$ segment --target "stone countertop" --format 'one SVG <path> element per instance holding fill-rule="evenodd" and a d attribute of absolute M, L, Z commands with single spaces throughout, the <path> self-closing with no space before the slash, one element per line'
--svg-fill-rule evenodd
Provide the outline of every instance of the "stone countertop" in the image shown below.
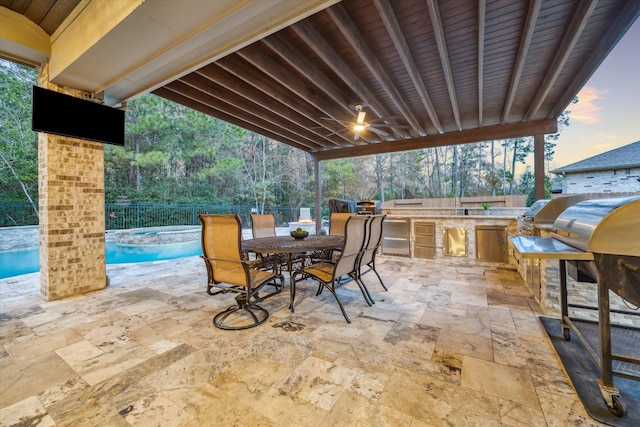
<path fill-rule="evenodd" d="M 449 219 L 472 220 L 518 220 L 518 216 L 493 215 L 489 214 L 483 215 L 454 215 L 440 214 L 442 215 L 434 214 L 387 214 L 387 218 L 393 219 L 394 218 L 426 219 Z"/>

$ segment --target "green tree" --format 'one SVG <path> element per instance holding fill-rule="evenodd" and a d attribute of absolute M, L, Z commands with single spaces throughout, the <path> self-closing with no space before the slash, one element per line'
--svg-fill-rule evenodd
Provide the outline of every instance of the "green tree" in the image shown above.
<path fill-rule="evenodd" d="M 300 207 L 313 205 L 315 200 L 314 165 L 308 154 L 287 145 L 271 141 L 273 148 L 271 156 L 272 169 L 274 173 L 274 181 L 272 185 L 275 199 L 277 204 L 284 206 L 295 206 Z"/>
<path fill-rule="evenodd" d="M 38 213 L 37 203 L 38 197 L 38 144 L 37 133 L 31 130 L 31 99 L 32 87 L 37 78 L 35 70 L 0 59 L 0 125 L 1 131 L 0 136 L 0 191 L 4 200 L 23 201 L 30 203 L 37 216 Z"/>
<path fill-rule="evenodd" d="M 243 181 L 237 181 L 241 162 L 225 160 L 236 157 L 236 142 L 246 136 L 246 131 L 195 111 L 152 95 L 145 95 L 129 103 L 127 107 L 125 147 L 109 147 L 105 153 L 106 200 L 110 202 L 122 196 L 137 202 L 188 203 L 233 203 L 224 192 L 228 182 L 244 185 Z"/>
<path fill-rule="evenodd" d="M 333 198 L 340 199 L 349 199 L 353 198 L 353 184 L 355 180 L 355 175 L 353 158 L 340 159 L 330 160 L 323 162 L 322 174 L 323 184 L 323 193 L 324 197 L 323 204 L 328 204 L 328 200 Z"/>
<path fill-rule="evenodd" d="M 516 173 L 516 167 L 517 163 L 525 163 L 527 157 L 533 150 L 531 138 L 525 138 L 522 137 L 518 138 L 507 139 L 503 144 L 505 151 L 510 147 L 512 151 L 511 164 L 509 174 L 512 177 L 509 181 L 509 189 L 507 194 L 511 195 L 514 194 L 514 180 Z"/>
<path fill-rule="evenodd" d="M 153 95 L 146 95 L 129 102 L 126 113 L 126 139 L 124 147 L 105 146 L 105 200 L 110 203 L 124 197 L 133 202 L 223 204 L 250 204 L 262 211 L 266 206 L 311 206 L 314 202 L 314 165 L 309 154 Z M 453 197 L 488 194 L 528 193 L 530 171 L 516 177 L 516 164 L 525 162 L 532 149 L 529 138 L 517 138 L 511 140 L 426 149 L 336 160 L 322 162 L 323 207 L 327 205 L 330 198 L 366 199 L 373 198 L 382 200 L 448 196 Z M 0 120 L 2 124 L 0 160 L 0 187 L 4 199 L 29 201 L 37 213 L 37 134 L 30 130 L 31 86 L 35 80 L 35 71 L 1 61 Z M 557 134 L 545 137 L 545 159 L 551 160 Z M 559 130 L 569 124 L 569 110 L 559 118 Z M 495 160 L 499 157 L 503 159 L 501 168 Z"/>

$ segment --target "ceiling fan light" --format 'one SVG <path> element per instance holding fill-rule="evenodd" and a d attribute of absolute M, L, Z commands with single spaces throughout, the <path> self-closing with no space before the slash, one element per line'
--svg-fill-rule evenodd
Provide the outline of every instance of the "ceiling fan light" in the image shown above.
<path fill-rule="evenodd" d="M 356 124 L 353 126 L 353 130 L 357 132 L 360 132 L 364 130 L 365 129 L 365 125 L 363 124 Z"/>

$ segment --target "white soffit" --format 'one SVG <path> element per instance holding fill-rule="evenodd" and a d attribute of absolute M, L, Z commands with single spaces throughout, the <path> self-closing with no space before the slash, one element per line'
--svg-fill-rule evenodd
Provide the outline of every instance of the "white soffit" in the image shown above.
<path fill-rule="evenodd" d="M 76 12 L 52 37 L 52 53 L 49 69 L 50 80 L 57 84 L 96 93 L 104 93 L 105 104 L 114 106 L 161 86 L 325 8 L 335 4 L 337 0 L 151 0 L 112 0 L 107 2 L 98 0 L 86 0 L 79 5 Z"/>

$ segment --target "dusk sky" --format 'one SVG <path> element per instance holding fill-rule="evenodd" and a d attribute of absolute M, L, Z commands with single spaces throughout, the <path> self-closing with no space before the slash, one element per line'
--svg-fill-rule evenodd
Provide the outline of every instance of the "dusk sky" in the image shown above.
<path fill-rule="evenodd" d="M 565 166 L 624 145 L 640 140 L 640 20 L 637 20 L 606 58 L 578 95 L 579 103 L 570 105 L 570 125 L 562 131 L 557 142 L 556 153 L 549 169 Z"/>

